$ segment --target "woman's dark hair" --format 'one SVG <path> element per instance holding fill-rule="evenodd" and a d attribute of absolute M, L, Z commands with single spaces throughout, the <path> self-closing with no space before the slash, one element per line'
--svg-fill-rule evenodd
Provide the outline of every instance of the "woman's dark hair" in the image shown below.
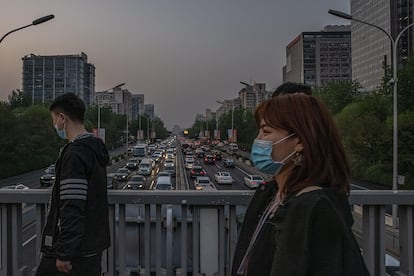
<path fill-rule="evenodd" d="M 272 95 L 272 97 L 275 97 L 280 95 L 287 94 L 300 93 L 298 92 L 304 93 L 308 95 L 312 95 L 312 90 L 311 86 L 305 84 L 299 83 L 290 82 L 286 82 L 276 88 Z"/>
<path fill-rule="evenodd" d="M 313 96 L 302 93 L 280 95 L 267 100 L 258 105 L 255 112 L 256 125 L 260 126 L 261 118 L 271 127 L 285 130 L 289 133 L 295 133 L 303 145 L 303 158 L 302 165 L 294 167 L 292 174 L 288 177 L 284 189 L 286 194 L 296 193 L 308 186 L 315 185 L 334 188 L 349 194 L 349 179 L 350 169 L 340 137 L 331 115 L 325 104 Z"/>
<path fill-rule="evenodd" d="M 72 93 L 66 93 L 56 98 L 50 106 L 49 110 L 56 113 L 63 113 L 67 115 L 73 121 L 82 123 L 84 122 L 85 106 L 84 102 L 76 95 Z"/>

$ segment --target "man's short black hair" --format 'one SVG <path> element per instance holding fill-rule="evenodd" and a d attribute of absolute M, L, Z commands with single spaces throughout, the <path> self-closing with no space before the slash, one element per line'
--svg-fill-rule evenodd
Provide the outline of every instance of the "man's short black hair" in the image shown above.
<path fill-rule="evenodd" d="M 73 93 L 65 93 L 54 100 L 49 109 L 51 111 L 57 113 L 63 113 L 67 115 L 71 120 L 82 123 L 84 122 L 85 106 L 84 102 L 76 95 Z"/>
<path fill-rule="evenodd" d="M 287 94 L 291 94 L 300 92 L 308 95 L 312 95 L 312 90 L 310 86 L 305 84 L 299 83 L 290 82 L 286 82 L 276 88 L 272 95 L 272 97 L 275 97 L 279 95 Z"/>

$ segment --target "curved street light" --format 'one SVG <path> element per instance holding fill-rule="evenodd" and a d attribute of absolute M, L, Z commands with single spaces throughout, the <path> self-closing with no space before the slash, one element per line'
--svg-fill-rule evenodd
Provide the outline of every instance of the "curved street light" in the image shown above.
<path fill-rule="evenodd" d="M 397 192 L 398 188 L 397 184 L 398 172 L 398 139 L 397 118 L 398 114 L 397 109 L 397 87 L 398 83 L 397 72 L 397 50 L 398 43 L 403 33 L 409 29 L 410 27 L 414 26 L 414 23 L 412 23 L 407 26 L 399 32 L 395 40 L 391 35 L 391 34 L 382 28 L 378 26 L 354 17 L 350 15 L 340 11 L 330 9 L 328 12 L 333 15 L 344 19 L 351 20 L 367 25 L 371 26 L 383 32 L 389 39 L 391 43 L 391 54 L 393 61 L 392 70 L 393 68 L 392 80 L 391 78 L 390 83 L 393 87 L 393 173 L 392 190 Z M 393 207 L 393 224 L 395 228 L 397 225 L 397 207 L 395 204 Z"/>
<path fill-rule="evenodd" d="M 0 40 L 0 44 L 4 39 L 5 37 L 12 33 L 25 28 L 36 25 L 43 23 L 50 20 L 54 18 L 54 15 L 52 14 L 37 19 L 33 21 L 32 22 L 31 24 L 15 29 L 10 31 L 4 35 L 3 36 Z"/>

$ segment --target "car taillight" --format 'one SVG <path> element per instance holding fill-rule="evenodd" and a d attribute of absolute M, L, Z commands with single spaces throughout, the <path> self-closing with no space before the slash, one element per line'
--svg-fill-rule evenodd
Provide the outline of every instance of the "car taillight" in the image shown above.
<path fill-rule="evenodd" d="M 201 174 L 204 175 L 206 173 L 203 171 L 201 171 Z"/>
<path fill-rule="evenodd" d="M 194 170 L 193 172 L 192 170 L 191 174 L 195 174 Z"/>
<path fill-rule="evenodd" d="M 257 183 L 253 181 L 253 182 L 250 183 L 255 184 Z"/>

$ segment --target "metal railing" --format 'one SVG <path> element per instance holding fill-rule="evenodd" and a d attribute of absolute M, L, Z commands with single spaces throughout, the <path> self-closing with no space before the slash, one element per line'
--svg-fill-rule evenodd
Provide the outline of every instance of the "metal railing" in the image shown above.
<path fill-rule="evenodd" d="M 252 195 L 252 191 L 136 191 L 109 191 L 110 213 L 110 225 L 112 246 L 103 254 L 103 271 L 105 275 L 229 275 L 239 227 L 247 205 Z M 399 228 L 393 230 L 397 232 L 393 247 L 399 249 L 397 253 L 400 261 L 400 275 L 414 275 L 414 254 L 413 221 L 414 191 L 352 191 L 349 203 L 361 205 L 362 212 L 360 216 L 361 232 L 361 246 L 368 267 L 372 275 L 385 275 L 385 254 L 387 250 L 387 229 L 385 207 L 394 204 L 399 205 Z M 1 228 L 0 275 L 33 275 L 40 255 L 29 256 L 25 247 L 35 243 L 35 252 L 39 252 L 41 231 L 45 221 L 46 211 L 50 190 L 26 190 L 22 191 L 0 190 L 0 222 Z M 37 260 L 31 265 L 26 262 L 27 257 Z M 27 233 L 32 227 L 33 235 Z"/>

